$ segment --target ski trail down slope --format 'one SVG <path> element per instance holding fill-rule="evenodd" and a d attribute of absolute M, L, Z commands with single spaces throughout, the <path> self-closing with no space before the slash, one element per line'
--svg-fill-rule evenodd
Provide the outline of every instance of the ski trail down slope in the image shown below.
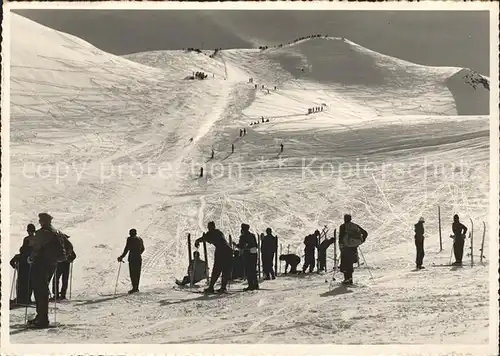
<path fill-rule="evenodd" d="M 451 219 L 456 212 L 467 226 L 471 217 L 475 223 L 474 258 L 478 261 L 477 240 L 488 212 L 489 172 L 489 117 L 480 113 L 485 104 L 482 88 L 471 95 L 461 76 L 471 74 L 467 69 L 421 66 L 379 54 L 342 39 L 314 39 L 267 50 L 239 49 L 212 52 L 157 51 L 117 57 L 103 52 L 84 41 L 12 14 L 13 30 L 11 84 L 11 255 L 17 252 L 27 223 L 36 221 L 37 212 L 48 211 L 55 215 L 54 225 L 70 235 L 78 257 L 73 268 L 72 301 L 58 303 L 57 319 L 68 327 L 22 333 L 11 329 L 11 341 L 35 343 L 252 343 L 421 344 L 484 344 L 488 342 L 488 259 L 472 268 L 431 267 L 449 262 Z M 329 290 L 332 273 L 278 277 L 270 281 L 261 281 L 261 291 L 242 293 L 245 282 L 233 281 L 228 296 L 206 296 L 173 288 L 175 278 L 182 278 L 186 272 L 186 234 L 198 238 L 211 220 L 227 235 L 236 240 L 241 222 L 249 223 L 253 232 L 261 234 L 269 226 L 279 237 L 281 250 L 303 256 L 303 237 L 324 225 L 337 230 L 346 211 L 370 233 L 362 247 L 363 263 L 355 272 L 356 287 L 339 287 L 340 273 Z M 126 268 L 121 269 L 116 297 L 113 293 L 118 269 L 116 258 L 122 251 L 129 228 L 136 228 L 146 244 L 139 294 L 127 295 L 130 284 Z M 414 272 L 413 226 L 421 215 L 426 218 L 425 270 Z M 439 252 L 437 205 L 441 207 L 444 252 Z M 11 325 L 24 321 L 24 309 L 10 311 Z M 186 79 L 198 70 L 209 74 L 205 80 Z M 469 261 L 470 241 L 466 241 L 464 261 Z M 213 246 L 207 247 L 210 269 L 213 261 Z M 323 111 L 307 114 L 311 107 L 323 107 Z M 328 266 L 331 270 L 333 250 L 329 250 Z M 475 110 L 461 116 L 465 106 Z M 246 128 L 247 135 L 240 137 L 241 128 Z"/>

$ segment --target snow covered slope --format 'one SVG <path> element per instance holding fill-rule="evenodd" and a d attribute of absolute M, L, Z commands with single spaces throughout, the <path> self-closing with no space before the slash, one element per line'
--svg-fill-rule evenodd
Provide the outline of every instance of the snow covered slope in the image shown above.
<path fill-rule="evenodd" d="M 488 272 L 486 266 L 465 267 L 459 270 L 433 267 L 414 273 L 413 225 L 421 215 L 426 217 L 426 265 L 449 262 L 451 216 L 458 212 L 466 225 L 473 218 L 477 240 L 488 211 L 489 134 L 487 116 L 456 116 L 458 105 L 445 82 L 461 69 L 418 66 L 370 52 L 349 41 L 315 39 L 279 49 L 222 51 L 210 59 L 210 50 L 200 54 L 179 51 L 142 53 L 121 58 L 99 51 L 86 42 L 39 25 L 17 15 L 12 15 L 13 32 L 20 33 L 12 39 L 11 196 L 11 253 L 18 249 L 26 223 L 35 222 L 38 211 L 49 211 L 55 216 L 54 225 L 70 235 L 78 256 L 73 269 L 73 300 L 58 306 L 57 320 L 69 326 L 52 332 L 32 331 L 28 342 L 57 343 L 62 341 L 97 343 L 221 342 L 276 343 L 486 343 L 488 336 Z M 261 284 L 263 291 L 208 297 L 172 289 L 173 278 L 183 276 L 186 269 L 186 233 L 199 236 L 211 219 L 226 235 L 237 236 L 240 223 L 247 222 L 256 233 L 271 225 L 284 249 L 302 255 L 302 237 L 327 224 L 333 231 L 347 211 L 371 234 L 361 250 L 368 263 L 354 272 L 360 287 L 349 290 L 337 286 L 329 293 L 327 276 L 283 277 Z M 129 228 L 136 228 L 146 243 L 140 295 L 124 296 L 129 287 L 126 268 L 122 268 L 116 297 L 112 297 L 118 269 L 116 257 L 121 253 Z M 358 60 L 355 68 L 344 67 L 342 58 L 331 77 L 321 74 L 329 70 L 326 58 L 333 49 Z M 284 58 L 289 54 L 292 50 L 309 72 L 296 74 Z M 440 204 L 443 220 L 444 252 L 438 253 L 437 209 Z M 206 80 L 185 80 L 195 70 L 210 74 Z M 24 310 L 11 311 L 11 324 L 24 320 Z M 307 115 L 307 108 L 324 105 L 324 111 Z M 23 334 L 12 332 L 12 342 L 27 341 Z M 263 116 L 270 122 L 249 126 Z M 244 286 L 234 282 L 230 289 L 237 292 Z M 247 135 L 239 138 L 239 128 L 247 128 Z M 205 168 L 204 178 L 198 178 L 200 166 Z M 279 144 L 284 142 L 284 152 L 279 155 Z M 209 246 L 209 263 L 213 257 L 213 248 Z M 209 160 L 212 147 L 216 156 Z"/>

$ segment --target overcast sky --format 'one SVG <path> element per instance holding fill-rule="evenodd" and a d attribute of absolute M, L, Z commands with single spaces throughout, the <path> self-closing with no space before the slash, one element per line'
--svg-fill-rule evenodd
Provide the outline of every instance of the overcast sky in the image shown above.
<path fill-rule="evenodd" d="M 295 38 L 317 33 L 345 37 L 370 49 L 389 55 L 421 64 L 465 67 L 474 69 L 483 74 L 489 75 L 489 13 L 485 11 L 290 11 L 247 11 L 146 10 L 16 10 L 15 12 L 49 27 L 81 37 L 104 51 L 119 55 L 154 50 L 180 49 L 190 47 L 211 49 L 216 48 L 244 48 L 287 42 Z"/>

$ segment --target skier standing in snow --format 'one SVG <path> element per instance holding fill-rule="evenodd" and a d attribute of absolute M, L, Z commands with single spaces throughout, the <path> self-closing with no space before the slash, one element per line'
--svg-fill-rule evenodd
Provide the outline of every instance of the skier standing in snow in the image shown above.
<path fill-rule="evenodd" d="M 352 217 L 347 213 L 344 217 L 344 223 L 339 228 L 339 245 L 341 252 L 341 262 L 340 269 L 344 274 L 344 281 L 341 283 L 351 285 L 353 284 L 352 276 L 353 272 L 353 265 L 356 260 L 357 248 L 366 240 L 368 233 L 358 225 L 352 222 Z"/>
<path fill-rule="evenodd" d="M 123 253 L 119 256 L 117 260 L 121 263 L 128 252 L 129 271 L 132 287 L 132 289 L 127 293 L 131 294 L 134 293 L 139 292 L 139 286 L 142 263 L 142 254 L 145 250 L 144 244 L 142 238 L 138 236 L 136 229 L 130 229 L 126 244 Z"/>
<path fill-rule="evenodd" d="M 65 300 L 67 290 L 70 271 L 70 266 L 72 262 L 76 259 L 76 254 L 75 254 L 73 246 L 69 240 L 69 235 L 68 238 L 64 240 L 65 246 L 66 251 L 70 251 L 67 261 L 59 262 L 57 265 L 56 271 L 53 277 L 52 283 L 52 287 L 53 299 L 60 300 Z M 62 276 L 62 282 L 61 289 L 59 292 L 59 281 Z"/>
<path fill-rule="evenodd" d="M 234 153 L 234 144 L 232 144 L 231 147 L 232 153 Z"/>
<path fill-rule="evenodd" d="M 414 227 L 415 235 L 416 257 L 416 268 L 419 269 L 423 269 L 424 267 L 422 266 L 425 253 L 424 252 L 424 225 L 425 221 L 423 217 L 422 216 Z"/>
<path fill-rule="evenodd" d="M 17 304 L 32 304 L 31 297 L 33 288 L 32 286 L 30 266 L 28 262 L 28 258 L 31 250 L 30 245 L 31 240 L 35 234 L 36 228 L 34 224 L 27 224 L 27 230 L 28 236 L 24 237 L 22 245 L 19 250 L 19 254 L 15 255 L 10 262 L 10 265 L 17 270 L 18 276 L 16 292 L 16 300 Z"/>
<path fill-rule="evenodd" d="M 259 285 L 257 277 L 257 267 L 258 255 L 257 240 L 255 235 L 249 231 L 250 227 L 248 224 L 242 223 L 241 226 L 241 233 L 238 244 L 235 244 L 242 253 L 242 255 L 245 267 L 245 271 L 248 283 L 248 287 L 244 289 L 244 291 L 259 290 Z"/>
<path fill-rule="evenodd" d="M 454 221 L 452 225 L 452 229 L 454 236 L 454 240 L 453 247 L 456 261 L 452 265 L 462 265 L 462 261 L 464 244 L 467 231 L 467 227 L 461 223 L 457 214 L 454 214 Z"/>
<path fill-rule="evenodd" d="M 299 256 L 295 254 L 281 254 L 279 258 L 280 261 L 285 261 L 286 265 L 285 264 L 284 274 L 287 274 L 287 270 L 290 265 L 290 273 L 293 274 L 297 274 L 297 267 L 300 263 L 301 260 Z"/>
<path fill-rule="evenodd" d="M 318 253 L 319 271 L 325 271 L 326 267 L 327 250 L 332 244 L 336 242 L 336 241 L 335 237 L 333 237 L 329 239 L 327 238 L 322 241 L 318 247 Z"/>
<path fill-rule="evenodd" d="M 200 254 L 197 250 L 193 254 L 193 258 L 190 262 L 187 273 L 184 277 L 182 281 L 176 280 L 176 284 L 181 285 L 191 284 L 191 278 L 193 278 L 193 284 L 195 284 L 207 277 L 208 267 L 206 262 L 200 259 Z"/>
<path fill-rule="evenodd" d="M 284 147 L 283 143 L 281 143 L 280 146 L 280 153 L 283 153 Z"/>
<path fill-rule="evenodd" d="M 275 279 L 275 272 L 273 269 L 273 265 L 275 253 L 277 253 L 277 237 L 272 235 L 272 229 L 267 227 L 266 231 L 266 235 L 262 237 L 261 248 L 262 259 L 263 271 L 265 276 L 264 280 Z"/>
<path fill-rule="evenodd" d="M 221 293 L 227 293 L 227 284 L 231 276 L 232 262 L 232 248 L 230 247 L 223 234 L 220 230 L 216 229 L 215 223 L 212 221 L 207 224 L 208 232 L 204 233 L 203 236 L 195 240 L 194 244 L 197 249 L 199 246 L 200 242 L 206 242 L 215 246 L 214 263 L 209 286 L 203 291 L 206 293 L 214 293 L 214 286 L 220 275 L 222 274 L 221 288 L 216 292 Z"/>
<path fill-rule="evenodd" d="M 304 251 L 305 255 L 304 258 L 305 260 L 302 268 L 302 272 L 305 273 L 308 267 L 311 274 L 314 269 L 316 261 L 315 260 L 315 252 L 318 247 L 318 238 L 320 234 L 317 229 L 314 234 L 309 235 L 305 237 L 304 242 L 305 247 Z"/>
<path fill-rule="evenodd" d="M 33 286 L 36 304 L 36 317 L 28 322 L 29 326 L 35 328 L 47 328 L 49 325 L 48 313 L 49 307 L 49 284 L 58 262 L 63 261 L 66 256 L 66 252 L 64 248 L 64 239 L 68 236 L 55 229 L 52 225 L 52 221 L 53 217 L 47 213 L 38 214 L 41 227 L 30 240 L 30 245 L 31 249 L 28 261 L 31 265 Z"/>

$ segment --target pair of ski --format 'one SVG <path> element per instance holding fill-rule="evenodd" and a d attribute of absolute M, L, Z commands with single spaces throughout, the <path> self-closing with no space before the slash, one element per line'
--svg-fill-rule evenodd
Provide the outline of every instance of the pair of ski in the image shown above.
<path fill-rule="evenodd" d="M 52 329 L 56 329 L 62 327 L 66 326 L 65 325 L 60 323 L 52 323 L 47 326 L 48 327 L 41 328 L 28 324 L 18 324 L 10 325 L 10 327 L 9 327 L 11 331 L 10 333 L 11 335 L 19 333 L 26 331 L 40 331 Z"/>

